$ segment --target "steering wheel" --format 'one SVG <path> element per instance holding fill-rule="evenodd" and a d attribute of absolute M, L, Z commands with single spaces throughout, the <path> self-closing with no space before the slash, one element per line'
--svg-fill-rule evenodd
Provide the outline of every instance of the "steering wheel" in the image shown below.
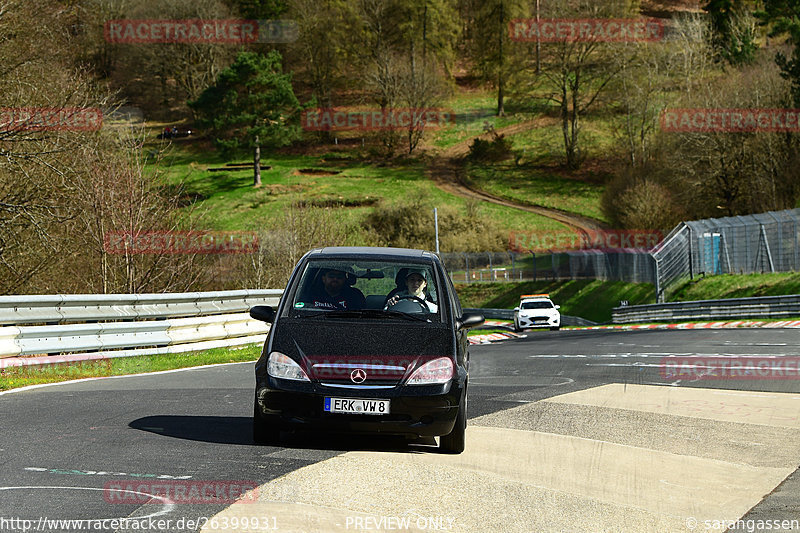
<path fill-rule="evenodd" d="M 430 312 L 427 303 L 422 299 L 418 297 L 411 295 L 406 295 L 404 296 L 397 296 L 397 301 L 392 304 L 391 305 L 387 303 L 384 308 L 384 310 L 388 310 L 390 306 L 391 307 L 397 305 L 400 301 L 405 300 L 410 300 L 420 305 L 422 312 Z"/>

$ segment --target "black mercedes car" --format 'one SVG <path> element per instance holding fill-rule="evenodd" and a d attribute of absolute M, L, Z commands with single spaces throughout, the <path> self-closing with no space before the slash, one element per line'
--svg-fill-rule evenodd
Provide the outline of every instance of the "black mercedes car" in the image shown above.
<path fill-rule="evenodd" d="M 483 323 L 483 316 L 463 312 L 449 276 L 437 256 L 427 251 L 392 248 L 345 247 L 316 249 L 304 255 L 294 269 L 277 309 L 261 305 L 250 310 L 251 317 L 273 323 L 255 371 L 256 377 L 253 428 L 255 442 L 277 444 L 282 430 L 309 429 L 338 432 L 376 433 L 414 437 L 440 436 L 440 450 L 456 454 L 464 450 L 469 360 L 467 330 Z"/>

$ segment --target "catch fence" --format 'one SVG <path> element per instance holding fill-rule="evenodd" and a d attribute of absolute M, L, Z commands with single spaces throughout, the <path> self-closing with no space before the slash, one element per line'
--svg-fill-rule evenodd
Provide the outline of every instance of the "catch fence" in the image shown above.
<path fill-rule="evenodd" d="M 649 283 L 655 286 L 657 301 L 663 302 L 667 288 L 680 280 L 701 276 L 728 273 L 755 273 L 800 271 L 800 208 L 785 211 L 683 222 L 673 229 L 662 242 L 650 250 L 640 249 L 601 250 L 591 249 L 545 253 L 499 252 L 467 253 L 444 253 L 440 254 L 455 283 L 588 279 Z"/>
<path fill-rule="evenodd" d="M 677 226 L 660 245 L 653 250 L 652 255 L 656 264 L 656 287 L 659 301 L 663 301 L 665 290 L 672 284 L 680 280 L 700 276 L 730 273 L 735 274 L 784 272 L 800 270 L 800 209 L 788 210 L 751 215 L 708 219 L 684 222 Z"/>

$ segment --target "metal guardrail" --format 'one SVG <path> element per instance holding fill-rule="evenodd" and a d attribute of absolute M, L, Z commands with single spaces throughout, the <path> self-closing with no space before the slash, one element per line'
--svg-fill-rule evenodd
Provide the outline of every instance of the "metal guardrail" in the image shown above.
<path fill-rule="evenodd" d="M 471 312 L 483 314 L 484 317 L 488 319 L 509 320 L 513 321 L 514 317 L 514 309 L 474 308 L 464 308 L 463 312 Z M 598 323 L 579 317 L 566 315 L 562 313 L 561 316 L 561 326 L 593 326 L 598 324 Z"/>
<path fill-rule="evenodd" d="M 247 310 L 256 305 L 277 305 L 283 292 L 279 289 L 255 290 L 151 294 L 65 295 L 22 295 L 0 296 L 0 367 L 33 365 L 68 360 L 90 359 L 179 352 L 264 342 L 270 325 L 250 318 Z M 491 318 L 513 320 L 514 311 L 509 309 L 466 309 Z M 563 325 L 587 325 L 592 323 L 579 318 L 562 315 Z M 60 358 L 51 356 L 69 354 Z"/>
<path fill-rule="evenodd" d="M 486 308 L 482 309 L 478 308 L 463 308 L 463 312 L 475 313 L 482 314 L 487 319 L 513 320 L 514 316 L 514 312 L 513 309 L 492 309 Z"/>
<path fill-rule="evenodd" d="M 37 355 L 45 356 L 13 360 L 14 366 L 49 363 L 48 355 L 81 353 L 81 357 L 110 357 L 186 351 L 263 342 L 269 330 L 269 325 L 250 318 L 247 312 L 254 305 L 277 305 L 283 290 L 241 290 L 198 293 L 147 294 L 0 296 L 0 324 L 12 324 L 0 328 L 0 363 L 7 367 L 13 363 L 2 358 Z"/>
<path fill-rule="evenodd" d="M 261 290 L 245 290 L 177 293 L 75 295 L 20 295 L 0 296 L 0 325 L 71 323 L 98 321 L 173 318 L 248 311 L 254 305 L 277 305 L 283 289 L 265 289 Z"/>
<path fill-rule="evenodd" d="M 784 318 L 800 316 L 800 295 L 738 298 L 715 300 L 707 300 L 615 307 L 612 311 L 613 323 L 626 323 L 683 320 L 704 320 L 762 318 Z"/>

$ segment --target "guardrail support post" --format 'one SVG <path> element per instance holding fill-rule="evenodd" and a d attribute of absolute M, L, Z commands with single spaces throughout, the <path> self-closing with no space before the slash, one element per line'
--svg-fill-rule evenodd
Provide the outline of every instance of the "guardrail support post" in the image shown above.
<path fill-rule="evenodd" d="M 691 226 L 686 225 L 689 234 L 688 239 L 689 248 L 688 250 L 688 254 L 689 272 L 690 280 L 693 280 L 693 274 L 694 270 L 693 261 L 693 239 L 692 230 Z"/>
<path fill-rule="evenodd" d="M 654 279 L 655 277 L 655 287 L 656 303 L 664 303 L 663 295 L 661 291 L 661 287 L 659 271 L 659 265 L 657 260 L 655 257 L 651 256 L 653 259 L 655 265 L 654 270 L 655 274 Z"/>

